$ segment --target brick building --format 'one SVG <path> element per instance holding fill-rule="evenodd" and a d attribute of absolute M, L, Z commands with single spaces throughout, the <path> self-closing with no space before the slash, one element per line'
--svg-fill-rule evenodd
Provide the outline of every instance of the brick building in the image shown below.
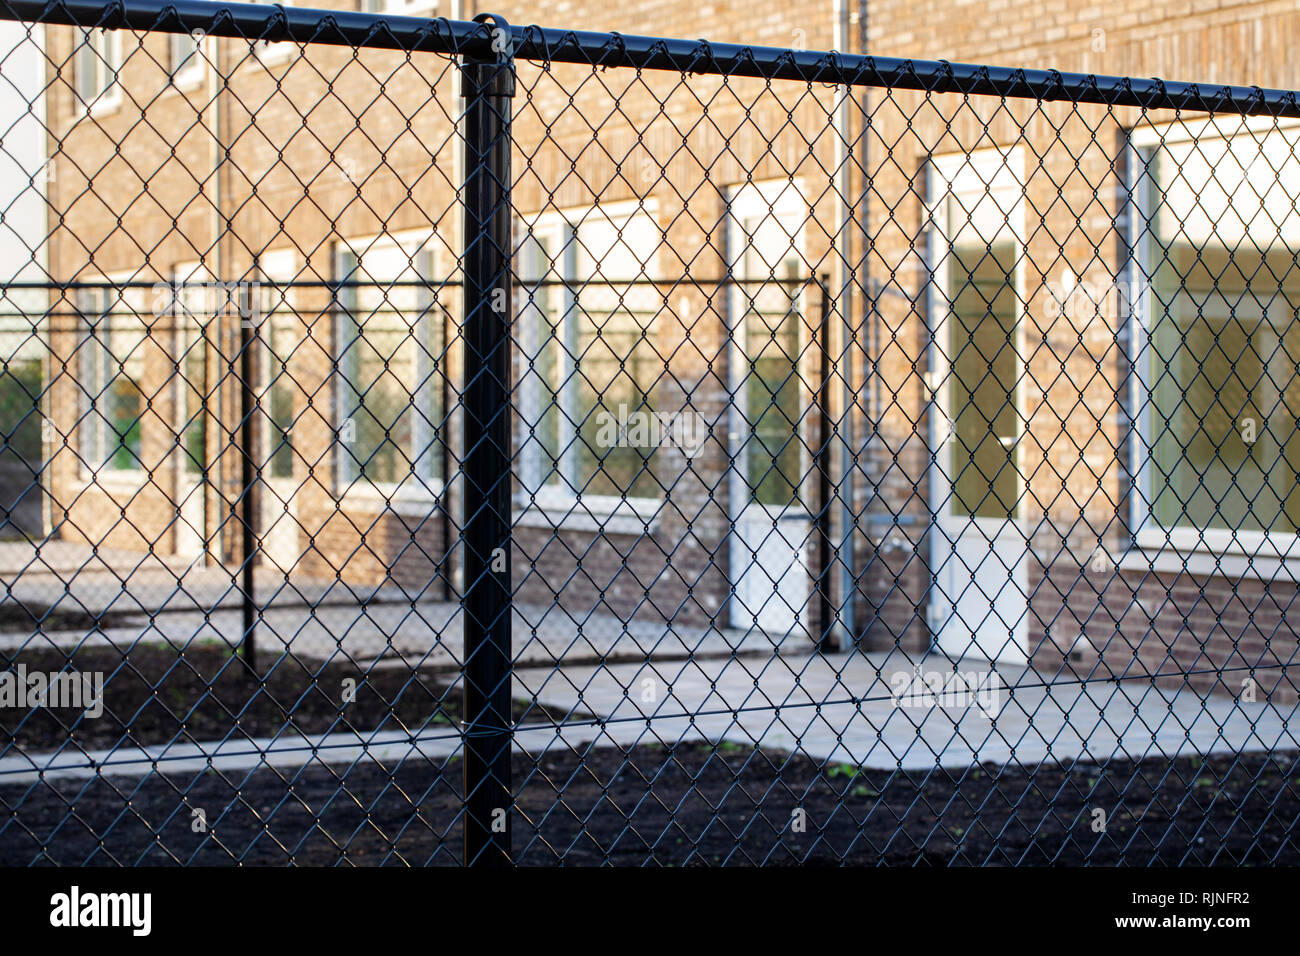
<path fill-rule="evenodd" d="M 1295 694 L 1277 669 L 1297 648 L 1284 614 L 1296 592 L 1295 415 L 1291 337 L 1266 304 L 1294 301 L 1296 129 L 1115 108 L 826 86 L 520 63 L 515 115 L 516 586 L 522 603 L 583 622 L 593 612 L 683 626 L 764 631 L 776 639 L 819 633 L 818 582 L 832 594 L 838 632 L 864 645 L 1033 664 L 1049 676 L 1073 667 L 1136 675 L 1194 670 L 1193 684 L 1236 691 L 1256 667 L 1262 693 Z M 72 286 L 51 303 L 45 482 L 56 536 L 196 561 L 232 559 L 242 544 L 237 520 L 244 439 L 255 444 L 261 560 L 295 573 L 455 598 L 460 362 L 455 67 L 440 56 L 49 28 L 50 273 Z M 1300 34 L 1300 15 L 1282 3 L 1027 2 L 791 4 L 778 0 L 696 7 L 665 0 L 612 10 L 569 4 L 493 7 L 511 21 L 910 57 L 1298 88 L 1285 43 Z M 631 440 L 637 412 L 706 432 L 701 442 Z M 1238 325 L 1260 367 L 1250 374 L 1219 347 L 1221 330 Z M 414 3 L 393 11 L 468 19 L 476 10 Z M 819 515 L 836 557 L 823 568 Z"/>

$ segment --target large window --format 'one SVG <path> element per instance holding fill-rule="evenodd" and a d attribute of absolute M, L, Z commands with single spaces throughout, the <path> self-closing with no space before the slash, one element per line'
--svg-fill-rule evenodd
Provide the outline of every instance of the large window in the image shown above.
<path fill-rule="evenodd" d="M 1300 244 L 1298 130 L 1258 129 L 1242 123 L 1221 121 L 1190 131 L 1164 131 L 1142 150 L 1141 198 L 1147 223 L 1141 268 L 1151 281 L 1140 297 L 1145 328 L 1138 345 L 1145 350 L 1145 443 L 1149 451 L 1145 482 L 1148 529 L 1193 544 L 1228 539 L 1222 532 L 1293 535 L 1300 526 L 1300 434 L 1296 428 L 1300 412 L 1300 272 L 1295 263 Z"/>
<path fill-rule="evenodd" d="M 521 247 L 523 309 L 520 336 L 523 368 L 521 398 L 525 434 L 521 444 L 525 487 L 530 493 L 563 498 L 582 494 L 585 500 L 661 497 L 656 474 L 658 451 L 653 442 L 638 440 L 634 416 L 649 416 L 655 412 L 655 390 L 665 367 L 654 333 L 654 320 L 662 306 L 662 291 L 654 285 L 656 252 L 662 237 L 649 207 L 628 203 L 540 217 L 525 226 Z"/>
<path fill-rule="evenodd" d="M 25 469 L 5 473 L 20 475 L 19 483 L 27 484 L 26 469 L 39 470 L 43 457 L 41 398 L 43 391 L 43 360 L 47 338 L 47 326 L 36 303 L 27 309 L 23 289 L 15 297 L 5 296 L 0 305 L 0 437 L 0 467 L 23 462 Z M 19 517 L 13 508 L 28 492 L 22 487 L 0 489 L 0 509 L 5 509 L 5 521 L 12 514 L 15 521 Z"/>
<path fill-rule="evenodd" d="M 443 443 L 445 431 L 446 318 L 451 289 L 435 281 L 435 253 L 426 237 L 402 241 L 387 238 L 353 245 L 338 254 L 340 320 L 339 352 L 344 381 L 340 390 L 340 482 L 345 485 L 361 480 L 388 489 L 399 487 L 437 491 L 443 479 Z"/>
<path fill-rule="evenodd" d="M 83 392 L 80 425 L 80 447 L 83 464 L 93 475 L 102 470 L 130 472 L 141 469 L 141 420 L 146 406 L 142 388 L 145 371 L 146 328 L 143 316 L 142 289 L 114 287 L 81 289 L 78 296 L 82 325 L 82 335 L 78 350 L 79 379 Z"/>

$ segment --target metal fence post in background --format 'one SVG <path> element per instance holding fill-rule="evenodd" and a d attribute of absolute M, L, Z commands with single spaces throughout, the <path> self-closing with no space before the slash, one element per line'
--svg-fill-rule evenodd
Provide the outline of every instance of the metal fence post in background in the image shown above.
<path fill-rule="evenodd" d="M 511 625 L 510 514 L 511 503 L 510 406 L 511 215 L 510 210 L 511 106 L 515 83 L 509 28 L 503 19 L 493 17 L 491 59 L 467 56 L 462 66 L 462 94 L 466 102 L 464 121 L 465 176 L 464 193 L 464 555 L 465 567 L 464 632 L 465 780 L 464 859 L 467 864 L 502 865 L 510 863 L 511 743 Z"/>

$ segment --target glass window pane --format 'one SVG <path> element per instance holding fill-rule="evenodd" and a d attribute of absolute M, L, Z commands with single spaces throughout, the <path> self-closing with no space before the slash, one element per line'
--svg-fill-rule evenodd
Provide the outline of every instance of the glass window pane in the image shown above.
<path fill-rule="evenodd" d="M 1300 223 L 1294 185 L 1300 172 L 1296 130 L 1235 131 L 1160 145 L 1149 158 L 1153 178 L 1150 256 L 1152 261 L 1149 426 L 1152 518 L 1161 526 L 1294 533 L 1300 520 L 1297 491 L 1300 338 L 1297 323 L 1300 285 L 1294 252 L 1300 248 Z"/>
<path fill-rule="evenodd" d="M 1019 487 L 1014 451 L 1019 426 L 1016 409 L 1016 391 L 1019 362 L 1016 350 L 1015 246 L 1009 242 L 990 243 L 960 243 L 953 246 L 949 261 L 950 336 L 950 419 L 953 424 L 951 468 L 954 515 L 1005 519 L 1015 517 Z"/>
<path fill-rule="evenodd" d="M 654 415 L 652 392 L 657 378 L 657 355 L 649 334 L 653 313 L 628 309 L 594 312 L 580 305 L 577 372 L 576 379 L 581 440 L 577 443 L 579 466 L 579 489 L 590 494 L 654 497 L 662 492 L 652 474 L 658 451 L 651 430 L 636 430 L 633 416 L 646 417 Z M 598 435 L 605 412 L 621 425 L 630 425 L 614 447 L 603 447 Z"/>
<path fill-rule="evenodd" d="M 444 464 L 443 455 L 446 408 L 447 366 L 446 324 L 452 290 L 440 287 L 437 281 L 434 254 L 429 250 L 422 250 L 415 258 L 415 269 L 408 277 L 425 284 L 415 290 L 416 318 L 414 323 L 416 356 L 419 375 L 415 419 L 417 437 L 414 458 L 418 465 L 417 472 L 424 478 L 434 481 L 444 480 Z"/>
<path fill-rule="evenodd" d="M 641 211 L 625 218 L 610 219 L 598 208 L 587 213 L 576 227 L 572 251 L 577 261 L 576 302 L 569 319 L 577 325 L 572 345 L 573 369 L 567 384 L 575 392 L 572 412 L 578 439 L 575 443 L 576 490 L 588 494 L 637 497 L 659 497 L 663 491 L 655 477 L 658 451 L 653 429 L 636 429 L 636 419 L 649 420 L 655 413 L 654 393 L 664 364 L 656 348 L 653 322 L 661 303 L 658 290 L 648 282 L 661 235 L 651 216 Z M 620 424 L 620 436 L 612 448 L 598 438 L 599 428 L 608 415 Z"/>
<path fill-rule="evenodd" d="M 104 72 L 104 66 L 101 54 L 102 40 L 102 33 L 94 30 L 86 30 L 82 32 L 81 41 L 77 49 L 76 76 L 78 94 L 84 103 L 88 104 L 93 101 L 102 89 L 102 76 Z"/>
<path fill-rule="evenodd" d="M 1295 532 L 1300 518 L 1300 501 L 1296 494 L 1296 468 L 1300 455 L 1296 424 L 1300 403 L 1300 331 L 1293 302 L 1300 302 L 1300 287 L 1289 252 L 1200 246 L 1180 242 L 1165 250 L 1152 300 L 1163 305 L 1152 335 L 1152 515 L 1161 526 Z"/>
<path fill-rule="evenodd" d="M 741 291 L 750 308 L 745 318 L 745 384 L 746 416 L 751 432 L 746 454 L 748 484 L 754 502 L 773 507 L 788 507 L 796 502 L 801 475 L 802 447 L 799 432 L 802 402 L 798 369 L 800 316 L 798 309 L 800 291 L 798 259 L 791 258 L 775 269 L 776 280 L 745 284 Z M 747 278 L 764 280 L 774 272 L 773 264 L 763 261 L 759 252 L 752 243 L 746 251 L 743 274 Z"/>
<path fill-rule="evenodd" d="M 351 252 L 344 256 L 340 274 L 357 285 L 341 289 L 340 301 L 345 311 L 344 341 L 347 376 L 343 414 L 352 427 L 345 463 L 350 474 L 385 484 L 403 483 L 417 467 L 420 479 L 436 478 L 440 473 L 445 364 L 442 323 L 446 317 L 432 287 L 425 284 L 432 259 L 424 253 L 391 243 L 367 249 L 358 260 Z"/>
<path fill-rule="evenodd" d="M 356 437 L 354 448 L 361 474 L 375 482 L 393 483 L 406 476 L 410 465 L 411 432 L 410 395 L 406 383 L 414 380 L 414 365 L 409 331 L 393 329 L 390 323 L 377 311 L 361 319 L 359 340 L 356 345 L 354 388 L 358 398 L 358 406 L 355 411 Z"/>
<path fill-rule="evenodd" d="M 170 34 L 169 39 L 169 47 L 170 68 L 173 74 L 178 73 L 189 64 L 190 57 L 196 53 L 197 47 L 193 39 L 187 34 Z"/>
<path fill-rule="evenodd" d="M 140 468 L 141 420 L 145 405 L 141 387 L 143 381 L 145 352 L 145 329 L 139 312 L 131 309 L 123 290 L 101 288 L 83 291 L 79 296 L 79 304 L 86 330 L 80 353 L 81 374 L 85 390 L 86 414 L 81 425 L 85 462 L 93 470 L 105 465 L 114 470 L 134 470 Z"/>
<path fill-rule="evenodd" d="M 292 439 L 292 427 L 295 420 L 295 395 L 299 387 L 294 378 L 294 359 L 297 348 L 295 316 L 281 308 L 271 314 L 267 323 L 269 330 L 270 364 L 269 415 L 271 428 L 270 471 L 273 478 L 288 478 L 293 476 L 294 454 Z M 276 299 L 281 294 L 281 290 L 275 290 Z"/>

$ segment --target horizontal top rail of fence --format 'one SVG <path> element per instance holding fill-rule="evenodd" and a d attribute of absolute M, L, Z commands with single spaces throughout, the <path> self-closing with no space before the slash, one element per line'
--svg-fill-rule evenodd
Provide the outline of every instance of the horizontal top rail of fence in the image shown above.
<path fill-rule="evenodd" d="M 200 0 L 136 0 L 105 3 L 92 0 L 13 0 L 0 4 L 0 19 L 89 27 L 184 34 L 200 28 L 211 36 L 476 56 L 512 56 L 526 60 L 816 83 L 1136 107 L 1153 110 L 1179 110 L 1259 116 L 1300 117 L 1300 95 L 1295 91 L 1251 87 L 896 58 L 729 43 L 515 25 L 499 26 L 483 15 L 478 22 L 262 4 L 204 2 Z M 509 43 L 502 43 L 499 30 L 507 31 Z"/>

